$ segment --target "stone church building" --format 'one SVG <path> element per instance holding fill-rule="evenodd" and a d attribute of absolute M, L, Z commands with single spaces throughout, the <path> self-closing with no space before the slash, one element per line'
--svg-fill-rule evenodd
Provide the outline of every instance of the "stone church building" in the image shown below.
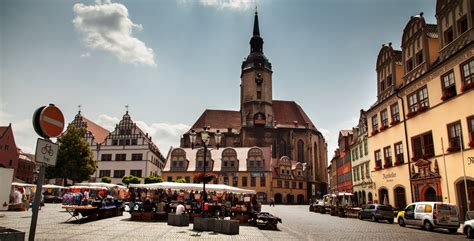
<path fill-rule="evenodd" d="M 218 130 L 222 133 L 220 148 L 231 147 L 237 148 L 251 147 L 270 148 L 271 156 L 269 165 L 271 168 L 273 181 L 269 189 L 278 189 L 278 179 L 286 175 L 280 176 L 278 163 L 286 163 L 281 159 L 290 160 L 294 169 L 302 166 L 307 199 L 320 196 L 327 192 L 327 145 L 323 136 L 300 106 L 293 101 L 274 100 L 272 96 L 272 80 L 273 70 L 269 59 L 264 55 L 263 48 L 264 41 L 260 34 L 258 16 L 255 12 L 253 35 L 250 40 L 250 53 L 241 65 L 240 110 L 236 111 L 230 110 L 205 110 L 191 128 L 199 133 L 205 127 L 210 127 L 211 135 L 211 145 L 216 146 L 212 134 Z M 181 148 L 190 148 L 189 131 L 181 138 Z M 198 134 L 196 146 L 198 148 L 202 142 Z"/>

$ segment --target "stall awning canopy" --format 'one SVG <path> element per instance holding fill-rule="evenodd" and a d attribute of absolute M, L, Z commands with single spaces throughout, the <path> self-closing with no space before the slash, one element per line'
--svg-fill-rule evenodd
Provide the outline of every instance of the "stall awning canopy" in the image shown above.
<path fill-rule="evenodd" d="M 179 190 L 192 191 L 190 190 L 199 191 L 203 191 L 203 185 L 196 183 L 186 183 L 164 182 L 161 183 L 143 184 L 130 184 L 129 187 L 141 188 L 152 189 L 166 189 Z M 242 194 L 256 194 L 255 190 L 243 189 L 222 184 L 206 184 L 206 191 L 223 192 L 228 192 Z"/>
<path fill-rule="evenodd" d="M 66 187 L 52 184 L 45 184 L 47 185 L 43 185 L 42 188 L 45 189 L 67 189 L 70 187 Z"/>
<path fill-rule="evenodd" d="M 34 187 L 37 186 L 33 184 L 21 183 L 17 182 L 13 182 L 12 185 L 12 186 L 21 187 Z"/>
<path fill-rule="evenodd" d="M 96 182 L 98 183 L 78 183 L 74 186 L 69 187 L 72 188 L 86 188 L 95 189 L 95 187 L 100 187 L 108 189 L 111 188 L 115 188 L 126 189 L 126 187 L 121 185 L 117 185 L 115 184 Z M 101 188 L 96 188 L 99 189 Z"/>

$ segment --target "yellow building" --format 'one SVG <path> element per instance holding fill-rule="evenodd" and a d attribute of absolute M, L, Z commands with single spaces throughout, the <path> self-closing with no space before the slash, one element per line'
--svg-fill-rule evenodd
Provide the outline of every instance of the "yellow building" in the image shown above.
<path fill-rule="evenodd" d="M 411 18 L 404 29 L 401 44 L 402 51 L 394 50 L 390 44 L 383 45 L 379 53 L 376 66 L 377 74 L 377 101 L 367 112 L 369 131 L 369 154 L 373 160 L 372 178 L 376 185 L 374 201 L 387 202 L 398 208 L 403 208 L 406 203 L 429 200 L 445 201 L 457 204 L 462 212 L 461 218 L 467 209 L 466 192 L 469 200 L 474 199 L 474 169 L 472 168 L 474 152 L 474 49 L 472 42 L 474 35 L 473 24 L 474 18 L 472 1 L 465 0 L 437 1 L 436 10 L 437 25 L 426 23 L 422 13 Z M 464 171 L 468 193 L 464 188 Z M 474 202 L 470 201 L 470 209 L 474 209 Z"/>
<path fill-rule="evenodd" d="M 207 162 L 206 167 L 206 172 L 215 174 L 216 178 L 211 182 L 217 184 L 223 184 L 246 189 L 251 189 L 256 191 L 257 199 L 264 203 L 268 203 L 273 196 L 276 203 L 299 204 L 306 203 L 307 197 L 307 185 L 304 174 L 305 172 L 303 164 L 296 162 L 292 162 L 285 156 L 279 159 L 272 159 L 271 147 L 229 147 L 224 148 L 208 150 L 206 157 Z M 171 182 L 179 178 L 183 178 L 189 183 L 195 183 L 195 175 L 203 173 L 204 169 L 204 148 L 198 148 L 194 149 L 188 148 L 173 148 L 167 158 L 165 167 L 163 171 L 163 180 Z"/>

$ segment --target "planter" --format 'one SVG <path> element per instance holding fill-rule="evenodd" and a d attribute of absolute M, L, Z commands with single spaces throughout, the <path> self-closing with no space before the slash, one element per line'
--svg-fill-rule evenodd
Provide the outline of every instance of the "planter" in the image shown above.
<path fill-rule="evenodd" d="M 394 120 L 396 121 L 393 121 L 389 124 L 392 126 L 394 126 L 400 123 L 400 121 L 398 120 Z"/>
<path fill-rule="evenodd" d="M 384 164 L 384 166 L 382 167 L 387 168 L 392 167 L 392 165 L 390 164 Z"/>
<path fill-rule="evenodd" d="M 419 160 L 421 158 L 419 157 L 412 157 L 411 160 L 415 162 Z"/>
<path fill-rule="evenodd" d="M 380 131 L 381 132 L 387 129 L 389 127 L 385 126 L 381 126 Z"/>
<path fill-rule="evenodd" d="M 168 225 L 173 226 L 189 226 L 189 216 L 188 214 L 178 215 L 171 213 L 169 213 L 168 216 Z"/>
<path fill-rule="evenodd" d="M 371 136 L 372 136 L 376 135 L 379 131 L 378 130 L 374 130 L 371 132 Z"/>
<path fill-rule="evenodd" d="M 214 226 L 215 222 L 216 219 L 212 218 L 199 217 L 195 217 L 193 223 L 193 230 L 200 231 L 213 231 Z"/>
<path fill-rule="evenodd" d="M 474 140 L 470 141 L 468 145 L 471 147 L 474 147 Z"/>
<path fill-rule="evenodd" d="M 456 152 L 460 151 L 460 147 L 450 147 L 446 150 L 449 152 Z"/>
<path fill-rule="evenodd" d="M 461 91 L 464 92 L 465 92 L 473 88 L 474 88 L 474 82 L 472 82 L 468 84 L 462 86 Z"/>
<path fill-rule="evenodd" d="M 374 169 L 376 171 L 380 170 L 382 168 L 379 166 L 375 166 Z"/>
<path fill-rule="evenodd" d="M 394 165 L 395 163 L 395 167 L 396 166 L 403 164 L 403 162 L 401 161 L 395 161 Z"/>
<path fill-rule="evenodd" d="M 13 229 L 0 227 L 0 240 L 5 241 L 24 241 L 25 239 L 25 232 Z"/>
<path fill-rule="evenodd" d="M 215 220 L 210 222 L 213 223 L 213 231 L 219 233 L 230 235 L 234 235 L 239 234 L 239 228 L 240 224 L 239 221 L 235 220 L 223 220 L 213 219 Z"/>
<path fill-rule="evenodd" d="M 441 100 L 445 101 L 453 97 L 454 97 L 454 93 L 448 91 L 444 91 L 443 96 L 442 95 Z"/>
<path fill-rule="evenodd" d="M 424 106 L 423 106 L 419 108 L 417 112 L 418 112 L 418 114 L 422 113 L 428 110 L 428 107 Z"/>
<path fill-rule="evenodd" d="M 429 153 L 425 153 L 424 155 L 423 153 L 423 157 L 424 159 L 428 159 L 434 156 L 432 155 L 434 154 Z"/>
<path fill-rule="evenodd" d="M 416 112 L 411 112 L 407 113 L 406 117 L 407 115 L 407 118 L 411 118 L 415 117 L 418 113 Z"/>

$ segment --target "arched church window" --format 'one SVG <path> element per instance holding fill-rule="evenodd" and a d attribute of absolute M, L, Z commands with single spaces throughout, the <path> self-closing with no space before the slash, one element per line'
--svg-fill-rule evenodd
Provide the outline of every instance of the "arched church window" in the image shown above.
<path fill-rule="evenodd" d="M 287 156 L 287 154 L 286 149 L 287 151 L 286 142 L 283 140 L 281 140 L 279 146 L 279 157 L 286 156 Z"/>
<path fill-rule="evenodd" d="M 297 144 L 297 158 L 298 162 L 299 162 L 303 163 L 304 161 L 304 142 L 300 139 Z"/>

